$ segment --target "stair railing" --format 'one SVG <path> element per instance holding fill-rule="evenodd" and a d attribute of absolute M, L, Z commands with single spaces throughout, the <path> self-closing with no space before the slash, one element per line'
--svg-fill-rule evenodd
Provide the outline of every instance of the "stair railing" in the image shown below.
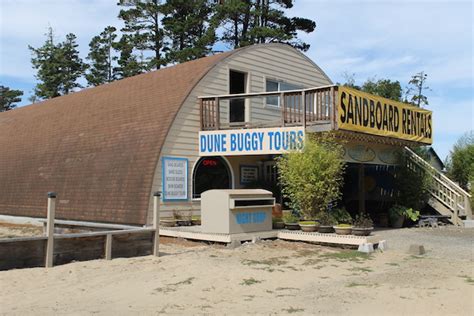
<path fill-rule="evenodd" d="M 463 225 L 460 216 L 464 215 L 468 219 L 472 219 L 472 211 L 470 203 L 471 195 L 450 179 L 432 166 L 409 148 L 405 146 L 405 151 L 412 162 L 425 170 L 429 171 L 433 178 L 434 182 L 431 192 L 432 197 L 439 201 L 449 209 L 453 213 L 452 220 L 455 225 Z"/>

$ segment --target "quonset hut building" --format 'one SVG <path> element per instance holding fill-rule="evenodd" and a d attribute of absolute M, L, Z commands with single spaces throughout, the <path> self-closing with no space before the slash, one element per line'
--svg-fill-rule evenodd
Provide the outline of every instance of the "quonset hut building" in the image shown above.
<path fill-rule="evenodd" d="M 0 114 L 0 214 L 37 217 L 46 217 L 45 194 L 50 190 L 58 193 L 56 217 L 61 219 L 142 225 L 150 223 L 152 212 L 152 192 L 163 191 L 161 209 L 165 216 L 175 210 L 192 210 L 199 213 L 201 193 L 212 188 L 237 188 L 254 187 L 261 183 L 277 183 L 273 157 L 303 143 L 305 133 L 335 130 L 346 140 L 346 158 L 349 163 L 344 194 L 349 207 L 363 209 L 371 196 L 376 200 L 390 196 L 381 174 L 383 169 L 396 163 L 394 153 L 407 145 L 429 144 L 432 140 L 431 112 L 334 85 L 325 73 L 302 53 L 285 44 L 263 44 L 238 49 L 95 87 Z"/>

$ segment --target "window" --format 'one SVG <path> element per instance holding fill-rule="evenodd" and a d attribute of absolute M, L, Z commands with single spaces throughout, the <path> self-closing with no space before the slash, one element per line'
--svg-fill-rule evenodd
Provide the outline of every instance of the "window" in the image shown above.
<path fill-rule="evenodd" d="M 202 157 L 197 163 L 193 173 L 193 199 L 199 199 L 202 193 L 208 190 L 215 189 L 232 189 L 232 180 L 229 168 L 226 162 L 220 157 Z"/>
<path fill-rule="evenodd" d="M 297 90 L 302 88 L 303 87 L 297 85 L 291 84 L 284 82 L 275 80 L 267 79 L 266 82 L 266 92 L 278 91 L 282 91 Z M 271 96 L 266 98 L 266 104 L 271 106 L 280 107 L 280 97 L 278 96 Z"/>

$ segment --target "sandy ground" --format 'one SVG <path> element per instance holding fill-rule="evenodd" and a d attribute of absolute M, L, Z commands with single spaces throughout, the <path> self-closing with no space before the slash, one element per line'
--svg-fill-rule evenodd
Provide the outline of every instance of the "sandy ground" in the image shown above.
<path fill-rule="evenodd" d="M 220 246 L 162 238 L 161 257 L 144 257 L 128 259 L 101 260 L 73 263 L 48 269 L 38 268 L 0 272 L 0 315 L 82 315 L 86 314 L 127 315 L 131 314 L 146 315 L 170 314 L 175 315 L 237 315 L 250 314 L 269 315 L 284 314 L 307 315 L 316 314 L 329 315 L 338 314 L 361 315 L 474 315 L 474 279 L 473 250 L 474 230 L 463 230 L 452 228 L 442 228 L 437 230 L 423 229 L 410 229 L 377 232 L 387 238 L 390 249 L 367 256 L 354 251 L 295 242 L 267 241 L 231 249 Z M 409 243 L 423 243 L 428 252 L 421 257 L 407 254 Z"/>
<path fill-rule="evenodd" d="M 39 226 L 20 224 L 13 224 L 0 221 L 0 238 L 26 237 L 35 236 L 41 236 L 43 233 L 43 227 Z"/>

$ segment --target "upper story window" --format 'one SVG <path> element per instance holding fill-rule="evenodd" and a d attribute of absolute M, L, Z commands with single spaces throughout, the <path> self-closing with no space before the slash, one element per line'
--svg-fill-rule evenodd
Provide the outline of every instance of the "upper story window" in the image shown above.
<path fill-rule="evenodd" d="M 276 80 L 268 79 L 266 79 L 266 92 L 279 91 L 285 91 L 302 89 L 302 87 L 297 85 L 284 82 Z M 271 106 L 280 107 L 280 97 L 278 96 L 269 96 L 271 97 L 266 97 L 266 104 Z"/>

